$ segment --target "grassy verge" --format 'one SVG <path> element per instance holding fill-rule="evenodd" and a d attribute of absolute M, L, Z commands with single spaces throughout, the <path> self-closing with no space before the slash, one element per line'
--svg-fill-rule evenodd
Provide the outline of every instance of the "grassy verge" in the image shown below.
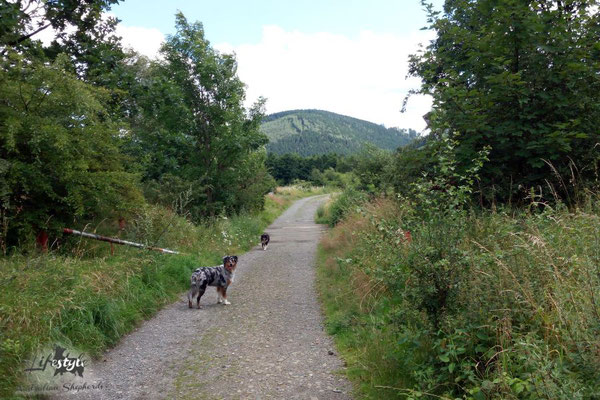
<path fill-rule="evenodd" d="M 346 216 L 355 211 L 367 200 L 367 195 L 360 191 L 350 188 L 349 188 L 342 192 L 334 192 L 327 202 L 319 206 L 315 218 L 315 222 L 321 224 L 326 224 L 332 227 L 345 218 Z"/>
<path fill-rule="evenodd" d="M 239 254 L 254 246 L 263 230 L 296 199 L 324 191 L 287 187 L 266 196 L 264 211 L 257 215 L 244 215 L 218 219 L 206 226 L 196 226 L 164 209 L 152 207 L 141 210 L 129 229 L 130 239 L 182 251 L 185 255 L 165 255 L 122 246 L 115 249 L 115 254 L 111 255 L 110 244 L 73 238 L 69 245 L 72 250 L 68 256 L 51 253 L 25 257 L 17 255 L 0 259 L 0 373 L 0 398 L 10 397 L 23 377 L 23 363 L 34 352 L 47 344 L 62 343 L 96 357 L 144 320 L 155 314 L 161 307 L 172 302 L 188 287 L 190 273 L 197 265 L 217 265 L 224 254 Z"/>
<path fill-rule="evenodd" d="M 565 209 L 531 213 L 525 211 L 462 213 L 429 220 L 419 220 L 409 204 L 381 199 L 355 208 L 320 242 L 318 284 L 325 313 L 327 331 L 334 336 L 339 350 L 348 365 L 348 374 L 361 397 L 371 399 L 402 398 L 457 399 L 599 399 L 600 395 L 600 219 L 595 202 L 573 213 Z M 405 230 L 411 230 L 411 242 L 406 239 Z"/>

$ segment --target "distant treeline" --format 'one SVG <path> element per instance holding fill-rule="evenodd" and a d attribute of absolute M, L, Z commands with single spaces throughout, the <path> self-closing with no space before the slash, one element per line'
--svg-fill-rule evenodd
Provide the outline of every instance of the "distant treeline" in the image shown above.
<path fill-rule="evenodd" d="M 312 181 L 322 172 L 329 169 L 339 172 L 349 172 L 352 168 L 352 163 L 350 158 L 334 154 L 327 154 L 318 156 L 304 157 L 294 154 L 285 154 L 280 156 L 269 152 L 266 162 L 266 166 L 271 174 L 280 184 L 285 185 L 289 184 L 297 180 Z M 316 184 L 323 184 L 316 179 Z"/>
<path fill-rule="evenodd" d="M 385 164 L 389 164 L 387 168 L 392 167 L 392 160 L 396 157 L 394 153 L 371 146 L 366 146 L 360 153 L 352 155 L 327 154 L 316 156 L 303 157 L 297 154 L 285 154 L 280 156 L 269 152 L 266 161 L 266 165 L 271 175 L 276 179 L 279 184 L 286 185 L 299 181 L 305 181 L 318 186 L 334 186 L 343 187 L 351 183 L 356 184 L 369 180 L 368 176 L 373 176 L 382 173 Z M 390 170 L 389 174 L 396 174 Z"/>
<path fill-rule="evenodd" d="M 430 141 L 425 137 L 416 140 L 394 152 L 380 149 L 374 146 L 364 146 L 359 153 L 351 155 L 328 154 L 315 156 L 303 157 L 297 154 L 288 154 L 280 155 L 269 153 L 266 160 L 266 165 L 271 175 L 276 179 L 279 184 L 285 185 L 299 181 L 304 181 L 317 185 L 336 186 L 342 188 L 350 186 L 373 193 L 383 193 L 393 190 L 400 192 L 405 192 L 410 189 L 412 183 L 417 181 L 422 175 L 428 171 L 432 172 L 434 167 L 433 153 L 425 147 Z"/>

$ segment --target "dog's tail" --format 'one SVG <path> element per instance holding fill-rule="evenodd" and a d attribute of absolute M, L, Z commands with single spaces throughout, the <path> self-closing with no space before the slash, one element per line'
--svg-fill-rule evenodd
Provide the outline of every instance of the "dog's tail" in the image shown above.
<path fill-rule="evenodd" d="M 190 281 L 190 295 L 193 293 L 198 291 L 200 285 L 199 283 L 201 276 L 198 272 L 200 272 L 200 269 L 196 269 L 192 275 Z"/>

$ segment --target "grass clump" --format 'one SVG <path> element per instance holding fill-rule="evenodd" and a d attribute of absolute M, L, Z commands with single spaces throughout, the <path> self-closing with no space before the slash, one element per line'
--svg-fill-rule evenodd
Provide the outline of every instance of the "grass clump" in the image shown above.
<path fill-rule="evenodd" d="M 315 219 L 316 222 L 322 224 L 326 224 L 332 227 L 334 226 L 350 213 L 356 211 L 366 201 L 367 197 L 365 193 L 355 189 L 351 187 L 340 193 L 335 193 L 326 203 L 319 206 Z"/>

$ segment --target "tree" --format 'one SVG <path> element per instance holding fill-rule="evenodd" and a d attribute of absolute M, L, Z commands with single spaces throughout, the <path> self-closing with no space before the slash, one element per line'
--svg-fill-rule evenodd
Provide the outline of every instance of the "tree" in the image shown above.
<path fill-rule="evenodd" d="M 109 99 L 107 91 L 82 82 L 69 71 L 70 61 L 66 55 L 59 56 L 51 65 L 27 60 L 15 53 L 9 53 L 7 58 L 10 65 L 1 65 L 0 71 L 0 210 L 3 226 L 0 242 L 1 246 L 16 245 L 18 240 L 31 237 L 41 230 L 57 231 L 76 219 L 87 220 L 119 214 L 139 205 L 143 200 L 137 186 L 136 176 L 124 170 L 125 159 L 119 151 L 121 129 L 107 115 L 106 104 Z"/>
<path fill-rule="evenodd" d="M 357 176 L 360 183 L 358 188 L 369 193 L 384 192 L 390 186 L 392 161 L 392 153 L 388 151 L 380 149 L 370 144 L 365 144 L 360 154 L 356 155 L 356 162 L 353 173 Z"/>
<path fill-rule="evenodd" d="M 7 48 L 20 52 L 31 46 L 40 32 L 51 29 L 56 32 L 56 39 L 67 45 L 84 41 L 90 38 L 102 38 L 107 30 L 112 32 L 116 23 L 115 19 L 110 17 L 103 20 L 102 13 L 109 10 L 112 5 L 118 3 L 119 0 L 63 0 L 55 1 L 33 0 L 24 1 L 20 0 L 0 0 L 0 8 L 2 17 L 0 21 L 0 50 L 5 55 Z"/>
<path fill-rule="evenodd" d="M 58 54 L 66 53 L 74 57 L 77 61 L 76 69 L 82 74 L 89 73 L 91 69 L 98 70 L 101 64 L 115 62 L 105 53 L 120 51 L 120 39 L 113 34 L 118 20 L 102 15 L 114 4 L 119 0 L 66 0 L 54 1 L 32 0 L 27 1 L 17 0 L 0 0 L 0 8 L 2 17 L 0 21 L 0 54 L 6 55 L 8 50 L 24 53 L 33 51 L 39 54 L 39 34 L 44 31 L 53 30 L 55 37 L 51 47 L 44 50 L 54 59 Z"/>
<path fill-rule="evenodd" d="M 469 163 L 484 146 L 491 145 L 489 160 L 481 172 L 481 183 L 488 196 L 502 201 L 523 194 L 531 187 L 545 186 L 554 179 L 553 167 L 561 175 L 568 173 L 571 159 L 579 169 L 582 178 L 592 179 L 598 160 L 596 145 L 599 139 L 600 113 L 600 31 L 599 2 L 595 0 L 446 0 L 441 16 L 427 5 L 431 26 L 438 34 L 425 50 L 410 58 L 410 74 L 420 77 L 424 83 L 418 93 L 433 95 L 434 111 L 431 115 L 431 126 L 434 133 L 452 132 L 458 141 L 457 159 L 465 172 Z M 570 191 L 567 185 L 561 185 L 562 192 L 567 195 Z"/>
<path fill-rule="evenodd" d="M 34 0 L 0 0 L 0 58 L 6 57 L 9 52 L 15 52 L 28 59 L 43 62 L 52 62 L 61 54 L 67 54 L 71 60 L 68 70 L 84 81 L 110 90 L 111 101 L 107 105 L 113 119 L 120 118 L 123 113 L 128 111 L 126 107 L 127 93 L 122 89 L 127 87 L 134 78 L 126 74 L 129 56 L 122 50 L 120 38 L 114 33 L 118 20 L 105 14 L 112 5 L 118 3 L 118 0 L 62 0 L 56 1 Z M 53 39 L 50 44 L 44 44 L 39 39 L 42 33 L 48 34 L 53 33 Z"/>
<path fill-rule="evenodd" d="M 176 34 L 168 37 L 161 50 L 162 60 L 142 66 L 141 83 L 143 89 L 135 100 L 141 111 L 130 119 L 134 140 L 131 147 L 132 152 L 146 158 L 144 163 L 146 181 L 159 179 L 165 172 L 178 177 L 193 188 L 194 198 L 191 204 L 193 217 L 198 218 L 214 215 L 223 211 L 236 212 L 256 204 L 256 199 L 249 200 L 248 193 L 253 193 L 258 196 L 257 191 L 247 186 L 252 182 L 262 188 L 260 197 L 269 190 L 263 183 L 248 179 L 247 167 L 252 166 L 254 175 L 267 177 L 263 159 L 254 155 L 268 142 L 266 136 L 259 132 L 264 103 L 262 99 L 247 111 L 244 107 L 245 87 L 237 76 L 237 63 L 233 55 L 221 54 L 212 48 L 205 36 L 202 24 L 198 22 L 190 24 L 180 12 L 176 17 Z"/>

